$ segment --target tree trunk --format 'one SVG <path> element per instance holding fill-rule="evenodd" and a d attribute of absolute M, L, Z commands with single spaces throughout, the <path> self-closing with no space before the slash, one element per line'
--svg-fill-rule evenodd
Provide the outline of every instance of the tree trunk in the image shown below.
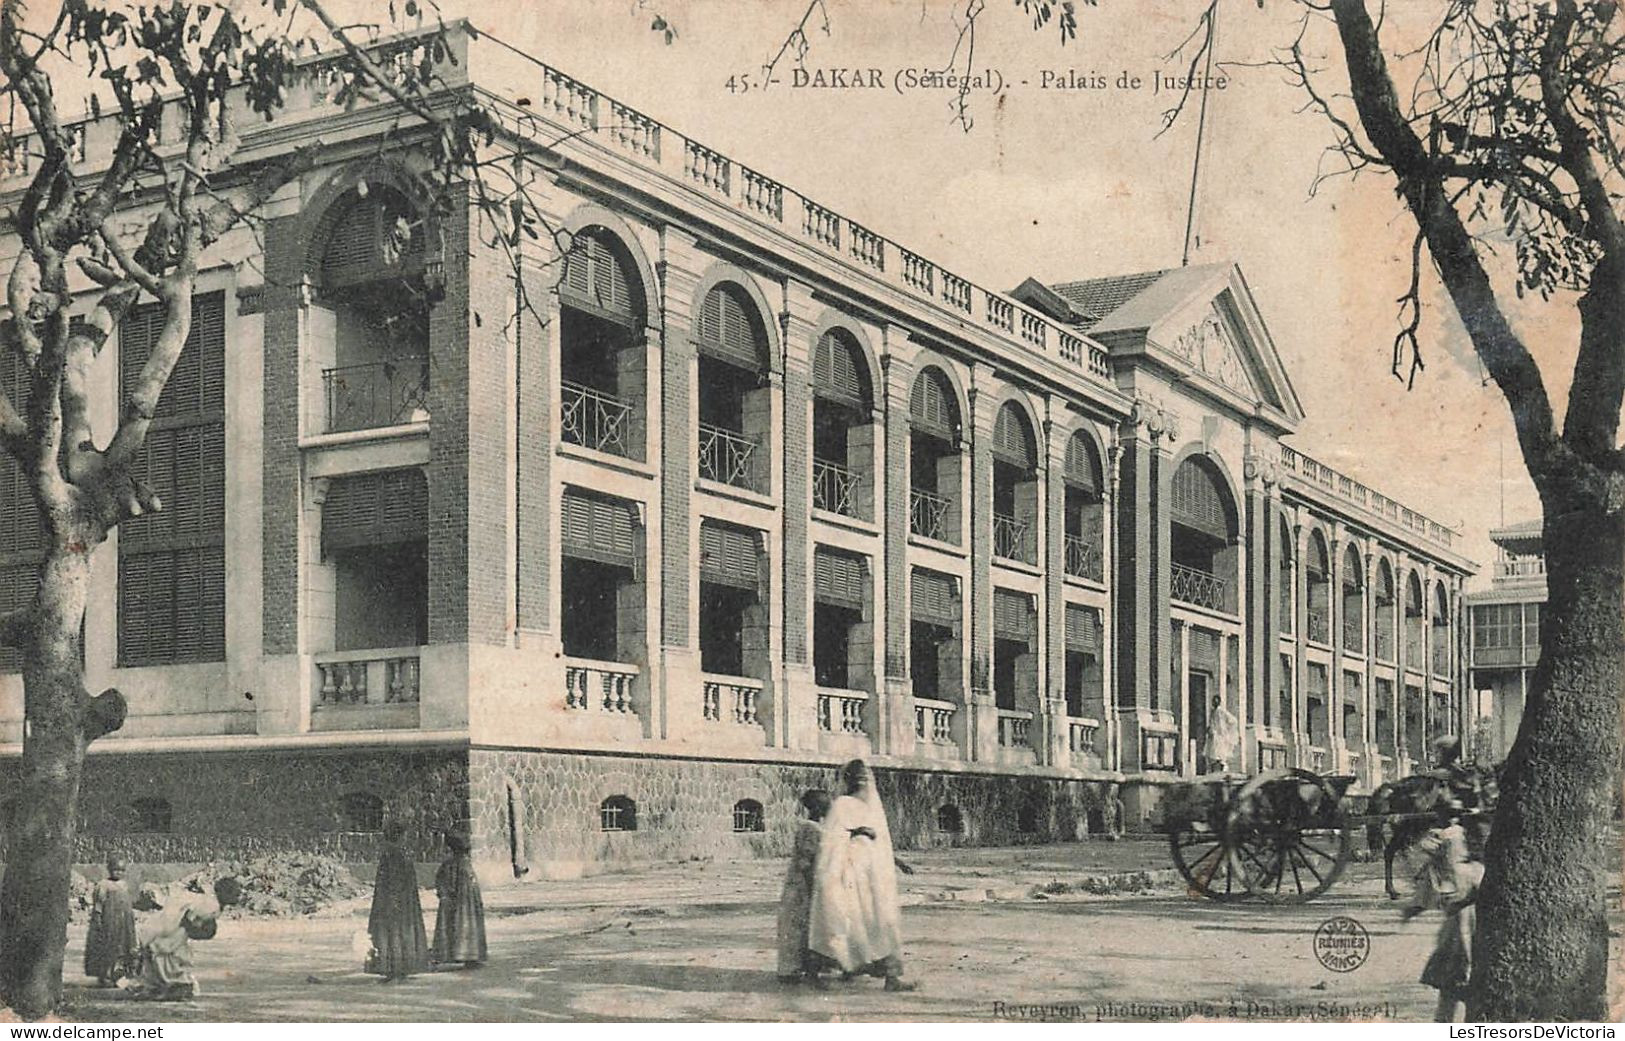
<path fill-rule="evenodd" d="M 80 637 L 90 572 L 90 553 L 81 548 L 55 550 L 44 565 L 31 646 L 27 648 L 24 668 L 25 722 L 19 796 L 0 895 L 0 999 L 25 1018 L 34 1019 L 50 1013 L 60 1002 L 75 843 L 77 800 L 88 737 L 85 723 L 91 707 L 84 689 Z"/>
<path fill-rule="evenodd" d="M 1610 825 L 1619 795 L 1616 785 L 1621 740 L 1622 626 L 1622 558 L 1625 554 L 1625 527 L 1620 516 L 1570 490 L 1543 488 L 1548 595 L 1541 622 L 1541 657 L 1533 675 L 1522 724 L 1507 763 L 1486 858 L 1485 882 L 1480 896 L 1469 1019 L 1495 1021 L 1565 1021 L 1605 1019 L 1608 936 L 1605 907 L 1609 880 L 1620 864 Z"/>

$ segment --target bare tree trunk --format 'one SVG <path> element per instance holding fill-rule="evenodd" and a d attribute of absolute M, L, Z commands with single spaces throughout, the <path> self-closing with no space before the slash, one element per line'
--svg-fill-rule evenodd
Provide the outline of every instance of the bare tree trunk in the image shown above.
<path fill-rule="evenodd" d="M 1619 515 L 1587 496 L 1544 495 L 1548 599 L 1542 616 L 1541 659 L 1534 673 L 1522 725 L 1508 761 L 1486 860 L 1486 877 L 1480 900 L 1469 1020 L 1542 1021 L 1604 1020 L 1609 937 L 1604 908 L 1609 878 L 1620 866 L 1610 824 L 1617 799 L 1616 770 L 1620 756 L 1622 667 L 1622 565 L 1625 561 L 1625 527 Z"/>
<path fill-rule="evenodd" d="M 81 549 L 54 551 L 45 563 L 31 647 L 27 648 L 24 672 L 26 715 L 16 826 L 10 839 L 5 875 L 0 890 L 0 999 L 26 1018 L 40 1018 L 60 1003 L 76 830 L 76 808 L 86 747 L 97 730 L 93 720 L 99 710 L 84 690 L 80 640 L 90 569 L 90 553 Z"/>

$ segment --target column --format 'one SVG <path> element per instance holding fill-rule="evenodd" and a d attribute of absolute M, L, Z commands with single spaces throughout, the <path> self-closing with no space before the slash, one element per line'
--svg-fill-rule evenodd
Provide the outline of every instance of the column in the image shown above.
<path fill-rule="evenodd" d="M 1116 678 L 1117 631 L 1114 592 L 1117 585 L 1116 567 L 1118 518 L 1115 507 L 1118 501 L 1119 467 L 1122 447 L 1114 431 L 1105 463 L 1105 484 L 1102 507 L 1102 574 L 1108 585 L 1108 594 L 1102 610 L 1101 648 L 1102 691 L 1101 722 L 1106 743 L 1101 763 L 1108 769 L 1120 772 L 1124 767 L 1122 729 L 1117 711 Z"/>
<path fill-rule="evenodd" d="M 963 513 L 967 520 L 965 530 L 971 556 L 970 673 L 968 735 L 970 757 L 977 761 L 994 762 L 998 755 L 998 726 L 992 677 L 993 609 L 991 570 L 992 546 L 992 467 L 991 444 L 995 414 L 994 393 L 997 384 L 991 366 L 977 363 L 972 370 L 969 392 L 971 444 L 970 491 Z"/>
<path fill-rule="evenodd" d="M 1377 672 L 1376 637 L 1377 610 L 1375 593 L 1376 551 L 1374 540 L 1368 537 L 1361 544 L 1361 558 L 1364 570 L 1362 596 L 1363 638 L 1366 666 L 1366 678 L 1363 689 L 1361 711 L 1366 776 L 1376 784 L 1387 778 L 1380 773 L 1381 742 L 1377 738 L 1375 718 Z"/>
<path fill-rule="evenodd" d="M 1044 571 L 1042 602 L 1044 625 L 1041 642 L 1045 655 L 1041 725 L 1045 740 L 1040 750 L 1041 764 L 1071 766 L 1065 687 L 1065 635 L 1066 609 L 1064 594 L 1065 483 L 1061 476 L 1065 471 L 1065 455 L 1071 432 L 1061 400 L 1052 395 L 1047 398 L 1040 447 L 1048 461 L 1040 493 L 1040 535 L 1038 562 Z"/>
<path fill-rule="evenodd" d="M 1154 538 L 1152 435 L 1149 423 L 1151 408 L 1146 402 L 1136 401 L 1134 411 L 1121 427 L 1118 443 L 1116 511 L 1112 527 L 1115 537 L 1114 570 L 1110 572 L 1113 595 L 1116 661 L 1116 712 L 1121 724 L 1119 739 L 1122 769 L 1132 772 L 1142 769 L 1141 715 L 1149 716 L 1154 703 L 1153 615 L 1151 602 L 1155 588 L 1151 578 Z M 1159 664 L 1166 670 L 1166 658 Z"/>
<path fill-rule="evenodd" d="M 812 423 L 811 358 L 816 317 L 821 308 L 809 287 L 792 279 L 785 284 L 784 311 L 779 315 L 783 341 L 783 433 L 781 446 L 783 494 L 780 498 L 783 532 L 780 548 L 779 589 L 782 595 L 782 680 L 775 692 L 770 743 L 785 747 L 816 747 L 817 693 L 811 662 L 809 571 L 813 549 L 810 544 Z M 866 726 L 872 736 L 879 734 L 875 710 L 879 709 L 879 690 L 873 691 Z M 795 744 L 808 735 L 808 722 L 813 729 L 811 746 Z"/>
<path fill-rule="evenodd" d="M 703 260 L 698 254 L 693 236 L 670 225 L 663 228 L 659 275 L 661 294 L 661 403 L 663 442 L 660 457 L 661 514 L 660 563 L 662 571 L 660 646 L 663 680 L 662 690 L 651 701 L 658 702 L 665 729 L 658 736 L 677 740 L 697 733 L 703 722 L 699 654 L 692 622 L 698 595 L 697 566 L 693 551 L 696 534 L 692 506 L 697 428 L 695 407 L 697 359 L 693 343 L 694 326 L 693 301 Z"/>
<path fill-rule="evenodd" d="M 1294 621 L 1295 643 L 1291 730 L 1292 736 L 1291 758 L 1294 765 L 1306 767 L 1309 763 L 1308 747 L 1312 742 L 1306 713 L 1307 703 L 1307 659 L 1306 652 L 1308 624 L 1307 556 L 1309 541 L 1309 531 L 1303 509 L 1299 506 L 1293 515 L 1292 530 L 1295 544 L 1293 581 L 1295 617 Z"/>
<path fill-rule="evenodd" d="M 893 710 L 892 755 L 912 754 L 914 748 L 913 699 L 909 657 L 911 622 L 909 599 L 910 578 L 908 556 L 910 521 L 910 440 L 909 405 L 914 372 L 911 347 L 906 329 L 891 325 L 885 329 L 881 384 L 877 397 L 883 408 L 883 475 L 883 499 L 877 513 L 882 525 L 886 598 L 884 649 L 884 685 Z"/>
<path fill-rule="evenodd" d="M 1396 579 L 1396 606 L 1395 652 L 1397 709 L 1396 714 L 1396 767 L 1415 753 L 1410 747 L 1408 722 L 1409 700 L 1407 670 L 1410 666 L 1409 625 L 1407 610 L 1409 591 L 1408 561 L 1404 553 L 1394 553 L 1391 562 Z"/>
<path fill-rule="evenodd" d="M 1270 651 L 1277 642 L 1277 629 L 1273 623 L 1274 575 L 1278 550 L 1275 544 L 1272 497 L 1273 475 L 1265 458 L 1250 452 L 1244 461 L 1245 530 L 1254 552 L 1247 554 L 1243 616 L 1247 631 L 1243 644 L 1243 673 L 1247 682 L 1248 694 L 1245 705 L 1238 704 L 1237 711 L 1242 723 L 1241 760 L 1239 766 L 1244 772 L 1248 764 L 1257 760 L 1257 737 L 1264 723 L 1264 707 L 1270 692 L 1269 679 L 1273 673 L 1270 663 Z"/>

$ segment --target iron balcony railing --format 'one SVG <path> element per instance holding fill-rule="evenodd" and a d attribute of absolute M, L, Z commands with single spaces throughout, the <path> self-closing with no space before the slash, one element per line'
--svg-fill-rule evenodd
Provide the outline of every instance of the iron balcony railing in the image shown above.
<path fill-rule="evenodd" d="M 1103 577 L 1103 564 L 1100 546 L 1077 535 L 1067 534 L 1064 540 L 1065 574 L 1100 582 Z"/>
<path fill-rule="evenodd" d="M 813 463 L 813 508 L 852 517 L 858 517 L 856 495 L 858 476 L 854 471 L 842 465 L 824 459 L 815 459 Z"/>
<path fill-rule="evenodd" d="M 1226 580 L 1211 573 L 1180 564 L 1171 564 L 1171 598 L 1180 602 L 1217 611 L 1229 611 L 1228 586 Z"/>
<path fill-rule="evenodd" d="M 323 372 L 327 411 L 326 433 L 335 433 L 400 425 L 427 416 L 428 358 L 419 356 L 409 356 L 383 361 L 329 368 Z"/>
<path fill-rule="evenodd" d="M 1030 524 L 1015 517 L 994 513 L 993 518 L 993 552 L 995 556 L 1030 564 L 1034 563 L 1030 535 Z"/>
<path fill-rule="evenodd" d="M 923 489 L 912 488 L 910 502 L 910 530 L 913 534 L 943 542 L 949 541 L 948 516 L 950 502 L 948 498 Z"/>
<path fill-rule="evenodd" d="M 758 443 L 740 433 L 701 423 L 698 458 L 699 472 L 701 478 L 754 491 L 760 491 L 756 463 Z"/>
<path fill-rule="evenodd" d="M 625 457 L 632 455 L 632 405 L 613 396 L 584 385 L 564 381 L 561 394 L 562 436 L 565 442 L 594 450 Z"/>

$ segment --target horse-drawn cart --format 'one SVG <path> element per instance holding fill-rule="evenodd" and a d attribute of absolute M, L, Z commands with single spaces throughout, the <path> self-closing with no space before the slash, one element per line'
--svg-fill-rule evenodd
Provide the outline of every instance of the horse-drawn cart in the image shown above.
<path fill-rule="evenodd" d="M 1257 899 L 1278 904 L 1310 901 L 1332 887 L 1352 858 L 1356 833 L 1363 830 L 1370 834 L 1373 848 L 1385 843 L 1389 892 L 1392 896 L 1392 856 L 1440 819 L 1453 784 L 1424 775 L 1414 778 L 1438 797 L 1397 799 L 1395 786 L 1384 786 L 1372 798 L 1369 808 L 1347 795 L 1353 776 L 1322 776 L 1299 768 L 1269 771 L 1245 779 L 1228 776 L 1178 783 L 1166 789 L 1161 805 L 1161 829 L 1168 834 L 1173 861 L 1193 892 L 1218 901 Z M 1466 806 L 1461 798 L 1452 801 L 1458 812 L 1486 825 L 1494 794 L 1491 786 Z"/>

